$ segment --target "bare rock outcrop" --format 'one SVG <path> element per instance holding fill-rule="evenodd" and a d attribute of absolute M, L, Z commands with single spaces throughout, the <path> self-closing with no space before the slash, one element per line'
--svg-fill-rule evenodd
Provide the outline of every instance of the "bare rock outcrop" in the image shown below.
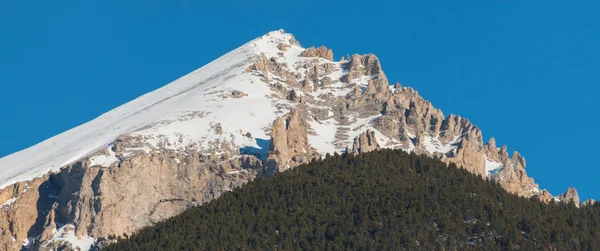
<path fill-rule="evenodd" d="M 233 98 L 242 98 L 248 96 L 247 94 L 241 91 L 235 90 L 233 90 L 231 94 Z"/>
<path fill-rule="evenodd" d="M 366 76 L 376 75 L 383 79 L 385 75 L 383 73 L 379 59 L 373 54 L 361 55 L 357 54 L 353 54 L 350 60 L 346 62 L 344 67 L 349 72 L 342 77 L 342 81 L 349 83 L 356 79 Z"/>
<path fill-rule="evenodd" d="M 556 197 L 559 201 L 568 203 L 571 202 L 578 206 L 580 205 L 580 199 L 578 195 L 577 189 L 569 187 L 565 193 L 561 194 Z"/>
<path fill-rule="evenodd" d="M 271 132 L 271 144 L 269 154 L 267 158 L 267 173 L 271 173 L 277 171 L 283 171 L 301 164 L 310 162 L 317 155 L 311 148 L 308 142 L 308 126 L 305 115 L 298 109 L 292 109 L 286 119 L 279 117 L 273 122 Z"/>
<path fill-rule="evenodd" d="M 382 113 L 384 117 L 388 117 L 390 121 L 394 121 L 399 127 L 404 129 L 394 134 L 389 129 L 383 128 L 376 128 L 380 131 L 387 131 L 386 136 L 391 136 L 398 139 L 407 137 L 406 133 L 409 132 L 413 134 L 417 132 L 427 133 L 433 135 L 439 135 L 442 123 L 445 119 L 441 110 L 434 108 L 430 102 L 423 99 L 413 88 L 395 88 L 394 93 L 389 96 L 385 102 Z"/>
<path fill-rule="evenodd" d="M 492 179 L 499 183 L 504 189 L 511 193 L 526 197 L 536 196 L 546 203 L 553 197 L 545 190 L 540 190 L 538 186 L 533 179 L 528 176 L 525 170 L 526 166 L 526 160 L 521 154 L 515 151 L 510 158 L 505 145 L 500 148 L 497 148 L 495 139 L 491 138 L 485 146 L 485 155 L 488 161 L 495 163 L 503 168 L 490 174 Z"/>
<path fill-rule="evenodd" d="M 47 193 L 39 193 L 40 186 L 45 187 L 46 176 L 26 182 L 17 183 L 6 188 L 0 192 L 0 201 L 3 206 L 0 207 L 0 247 L 3 247 L 3 250 L 19 250 L 23 242 L 27 240 L 29 235 L 38 235 L 42 233 L 39 227 L 45 222 L 45 215 L 37 209 L 43 208 L 49 210 L 44 202 L 47 198 L 42 197 Z M 41 201 L 43 203 L 37 204 Z"/>
<path fill-rule="evenodd" d="M 501 170 L 498 174 L 492 178 L 501 185 L 505 189 L 509 192 L 522 196 L 527 197 L 532 196 L 537 194 L 538 188 L 534 181 L 528 176 L 523 168 L 518 168 L 512 165 L 511 162 L 506 162 Z"/>
<path fill-rule="evenodd" d="M 263 77 L 263 81 L 269 83 L 270 75 L 274 75 L 284 80 L 289 84 L 295 85 L 296 81 L 296 77 L 287 67 L 284 63 L 278 62 L 276 58 L 268 58 L 262 55 L 256 58 L 245 70 L 247 72 L 253 72 L 258 74 Z"/>
<path fill-rule="evenodd" d="M 305 77 L 301 85 L 304 89 L 308 91 L 312 91 L 316 84 L 317 83 L 319 82 L 318 77 L 318 71 L 316 67 L 309 67 L 305 65 Z"/>
<path fill-rule="evenodd" d="M 481 131 L 467 119 L 452 114 L 445 118 L 441 111 L 433 107 L 431 103 L 425 100 L 412 88 L 405 88 L 397 84 L 392 94 L 384 94 L 379 92 L 380 97 L 386 97 L 381 116 L 374 123 L 375 128 L 387 137 L 397 140 L 403 147 L 425 153 L 433 147 L 439 153 L 434 155 L 447 163 L 453 163 L 481 176 L 485 176 L 485 159 Z M 367 86 L 367 92 L 377 93 L 374 86 Z"/>
<path fill-rule="evenodd" d="M 64 231 L 69 231 L 78 237 L 94 236 L 99 242 L 114 241 L 116 237 L 123 236 L 182 212 L 192 206 L 199 205 L 218 197 L 223 193 L 254 179 L 258 175 L 262 175 L 263 166 L 261 161 L 252 155 L 242 155 L 236 158 L 230 158 L 226 155 L 213 157 L 201 155 L 196 151 L 179 152 L 160 150 L 147 154 L 143 152 L 133 155 L 124 155 L 120 152 L 115 153 L 122 157 L 119 164 L 108 167 L 91 166 L 88 159 L 84 159 L 54 174 L 50 174 L 29 182 L 18 183 L 2 191 L 2 197 L 19 197 L 11 205 L 0 208 L 0 246 L 7 250 L 20 250 L 24 240 L 30 239 L 30 246 L 35 250 L 73 250 L 69 243 L 52 241 L 53 236 L 59 226 L 74 226 Z M 113 147 L 118 150 L 126 147 Z"/>
<path fill-rule="evenodd" d="M 292 47 L 288 44 L 283 43 L 279 43 L 277 46 L 277 48 L 281 51 L 285 51 L 288 49 L 286 48 Z"/>
<path fill-rule="evenodd" d="M 485 150 L 485 154 L 488 160 L 489 160 L 502 163 L 506 160 L 509 159 L 506 146 L 501 147 L 503 148 L 498 148 L 496 144 L 497 144 L 495 139 L 493 136 L 484 146 Z"/>
<path fill-rule="evenodd" d="M 380 149 L 380 147 L 376 139 L 375 132 L 369 129 L 367 131 L 362 133 L 354 138 L 352 153 L 356 155 L 357 154 L 369 152 L 374 151 Z"/>
<path fill-rule="evenodd" d="M 450 115 L 443 123 L 440 130 L 440 140 L 443 142 L 453 142 L 457 137 L 461 139 L 458 147 L 445 160 L 449 163 L 451 162 L 461 166 L 471 172 L 481 176 L 485 178 L 485 163 L 484 148 L 482 142 L 482 135 L 480 130 L 467 120 L 458 116 Z"/>
<path fill-rule="evenodd" d="M 302 57 L 318 57 L 323 58 L 329 60 L 333 60 L 333 53 L 331 49 L 328 49 L 324 46 L 318 47 L 320 48 L 311 47 L 303 51 L 300 55 Z"/>
<path fill-rule="evenodd" d="M 373 80 L 369 80 L 366 88 L 363 94 L 363 96 L 367 96 L 381 102 L 385 101 L 391 94 L 389 91 L 389 86 L 387 80 L 383 75 L 382 78 L 377 78 Z"/>

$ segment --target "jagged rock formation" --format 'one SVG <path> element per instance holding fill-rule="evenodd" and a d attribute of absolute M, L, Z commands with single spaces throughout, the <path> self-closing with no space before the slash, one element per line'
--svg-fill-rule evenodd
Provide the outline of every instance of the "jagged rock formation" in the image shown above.
<path fill-rule="evenodd" d="M 576 205 L 580 205 L 580 201 L 577 190 L 574 188 L 568 188 L 568 189 L 566 192 L 555 197 L 556 200 L 563 202 L 572 202 Z"/>
<path fill-rule="evenodd" d="M 139 152 L 129 156 L 124 146 L 131 142 L 117 141 L 112 148 L 120 159 L 119 163 L 106 167 L 95 165 L 88 159 L 76 163 L 55 174 L 48 175 L 25 184 L 21 183 L 14 188 L 23 191 L 20 186 L 26 185 L 28 191 L 20 192 L 17 207 L 10 208 L 6 214 L 0 214 L 0 226 L 13 226 L 11 231 L 4 231 L 1 236 L 8 243 L 15 242 L 11 239 L 27 239 L 28 235 L 37 237 L 29 241 L 28 246 L 35 250 L 50 250 L 57 246 L 58 231 L 89 239 L 91 235 L 99 240 L 113 240 L 117 236 L 130 233 L 179 213 L 188 208 L 212 200 L 224 192 L 251 180 L 262 173 L 262 162 L 252 155 L 244 155 L 231 158 L 226 154 L 218 157 L 199 155 L 197 151 L 191 149 L 183 152 L 165 151 Z M 5 250 L 20 250 L 14 246 Z"/>
<path fill-rule="evenodd" d="M 315 158 L 317 155 L 308 143 L 308 125 L 301 112 L 296 109 L 292 109 L 286 119 L 279 117 L 273 123 L 271 131 L 271 143 L 267 160 L 268 173 L 279 172 L 283 171 L 301 164 L 309 163 L 311 159 Z"/>
<path fill-rule="evenodd" d="M 333 60 L 333 54 L 332 50 L 328 49 L 324 46 L 318 47 L 320 48 L 311 47 L 307 49 L 301 53 L 300 54 L 301 57 L 318 57 L 323 58 L 329 60 Z"/>
<path fill-rule="evenodd" d="M 517 152 L 509 156 L 506 145 L 498 149 L 493 138 L 484 145 L 481 130 L 465 118 L 451 114 L 446 116 L 411 88 L 397 84 L 390 86 L 378 58 L 372 54 L 351 56 L 338 62 L 333 61 L 333 52 L 325 47 L 303 49 L 292 35 L 277 30 L 250 42 L 183 78 L 114 110 L 97 119 L 24 151 L 0 160 L 0 250 L 19 250 L 24 246 L 34 250 L 87 249 L 94 243 L 101 245 L 181 212 L 187 208 L 204 203 L 259 176 L 280 172 L 333 152 L 350 151 L 357 154 L 384 148 L 397 148 L 434 157 L 495 181 L 508 191 L 525 197 L 536 196 L 545 202 L 554 198 L 527 176 L 525 159 Z M 577 194 L 570 190 L 560 200 L 578 202 Z"/>
<path fill-rule="evenodd" d="M 366 76 L 376 75 L 378 77 L 375 79 L 385 79 L 379 60 L 375 55 L 371 54 L 364 55 L 353 54 L 349 61 L 345 63 L 345 67 L 348 71 L 348 74 L 342 77 L 343 82 L 351 83 L 354 80 Z"/>
<path fill-rule="evenodd" d="M 380 147 L 376 139 L 375 132 L 368 129 L 366 132 L 362 133 L 354 138 L 353 148 L 352 149 L 352 153 L 356 155 L 357 154 L 369 152 L 374 151 L 380 149 Z"/>

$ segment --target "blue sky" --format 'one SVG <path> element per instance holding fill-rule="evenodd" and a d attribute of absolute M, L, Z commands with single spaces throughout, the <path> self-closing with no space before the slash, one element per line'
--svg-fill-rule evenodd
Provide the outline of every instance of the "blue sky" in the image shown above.
<path fill-rule="evenodd" d="M 333 50 L 336 59 L 346 54 L 371 52 L 377 54 L 389 79 L 415 88 L 445 114 L 454 113 L 468 118 L 482 129 L 486 141 L 493 135 L 499 144 L 507 144 L 510 152 L 517 150 L 527 158 L 527 173 L 553 194 L 563 193 L 569 186 L 577 187 L 582 198 L 600 198 L 598 153 L 600 136 L 595 130 L 598 123 L 600 70 L 600 1 L 594 1 L 401 1 L 311 1 L 207 1 L 90 1 L 67 0 L 63 1 L 5 1 L 0 4 L 0 119 L 0 157 L 23 149 L 87 121 L 117 106 L 155 89 L 211 61 L 221 55 L 264 33 L 281 28 L 294 34 L 304 46 L 324 44 Z"/>

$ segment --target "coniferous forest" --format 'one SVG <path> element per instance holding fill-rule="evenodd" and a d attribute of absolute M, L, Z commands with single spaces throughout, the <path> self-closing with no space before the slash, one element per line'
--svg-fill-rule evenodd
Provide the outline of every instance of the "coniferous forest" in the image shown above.
<path fill-rule="evenodd" d="M 269 178 L 260 178 L 199 207 L 191 208 L 180 215 L 140 231 L 127 239 L 122 239 L 106 248 L 111 251 L 116 250 L 600 250 L 600 207 L 596 204 L 577 208 L 574 204 L 556 203 L 545 204 L 534 198 L 528 199 L 509 194 L 492 181 L 485 180 L 453 165 L 448 166 L 438 160 L 397 150 L 382 150 L 354 156 L 348 154 L 336 155 L 298 167 Z"/>

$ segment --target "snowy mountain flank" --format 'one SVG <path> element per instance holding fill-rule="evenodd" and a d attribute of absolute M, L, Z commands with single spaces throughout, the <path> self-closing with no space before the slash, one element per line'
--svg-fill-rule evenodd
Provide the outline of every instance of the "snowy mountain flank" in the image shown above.
<path fill-rule="evenodd" d="M 395 148 L 431 156 L 497 182 L 509 192 L 528 197 L 536 196 L 542 200 L 579 201 L 576 190 L 554 197 L 537 185 L 525 172 L 526 161 L 517 151 L 509 155 L 506 146 L 498 148 L 493 138 L 484 144 L 481 130 L 466 119 L 455 115 L 446 116 L 411 88 L 389 84 L 376 55 L 353 55 L 334 62 L 332 51 L 324 47 L 303 48 L 294 36 L 279 29 L 251 41 L 193 72 L 169 84 L 110 111 L 91 121 L 24 150 L 0 159 L 0 250 L 55 250 L 59 248 L 89 250 L 179 213 L 190 207 L 204 203 L 257 177 L 283 171 L 330 153 L 347 151 L 357 154 L 383 148 Z"/>

